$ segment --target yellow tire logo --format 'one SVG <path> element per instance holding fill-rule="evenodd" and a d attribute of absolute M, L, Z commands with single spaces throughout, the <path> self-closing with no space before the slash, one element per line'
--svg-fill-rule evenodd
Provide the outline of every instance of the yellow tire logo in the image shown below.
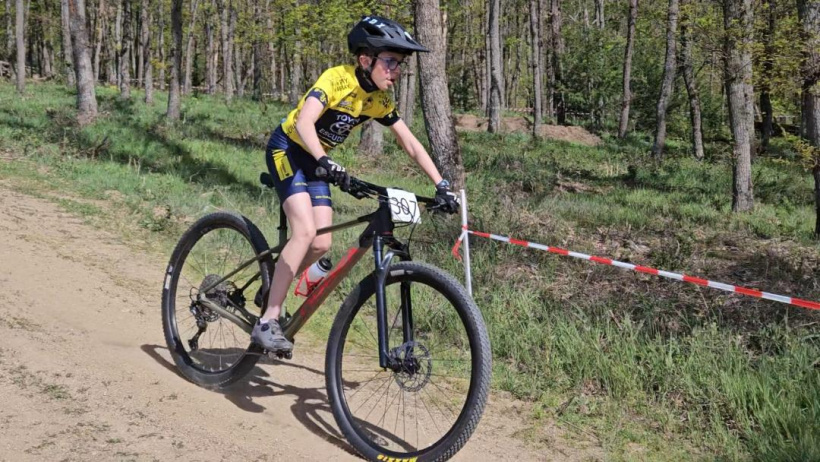
<path fill-rule="evenodd" d="M 416 457 L 410 458 L 395 458 L 384 455 L 379 454 L 376 459 L 380 461 L 391 462 L 416 462 L 417 458 Z"/>

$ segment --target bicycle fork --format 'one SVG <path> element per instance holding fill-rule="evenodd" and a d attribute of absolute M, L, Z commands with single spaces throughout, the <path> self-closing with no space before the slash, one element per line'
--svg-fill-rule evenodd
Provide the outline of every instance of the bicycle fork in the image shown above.
<path fill-rule="evenodd" d="M 401 368 L 401 359 L 391 357 L 389 353 L 388 325 L 386 299 L 385 284 L 391 262 L 396 255 L 394 251 L 388 251 L 385 255 L 383 251 L 384 241 L 381 236 L 376 236 L 373 243 L 375 266 L 376 285 L 375 289 L 376 301 L 377 329 L 379 348 L 379 367 L 391 369 L 395 371 Z M 400 288 L 400 305 L 402 321 L 403 344 L 413 340 L 413 331 L 412 308 L 410 293 L 410 283 L 402 281 Z"/>

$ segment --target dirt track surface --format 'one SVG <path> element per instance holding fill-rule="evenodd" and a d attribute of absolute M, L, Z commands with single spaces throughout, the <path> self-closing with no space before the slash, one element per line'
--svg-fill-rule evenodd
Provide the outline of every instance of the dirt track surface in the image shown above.
<path fill-rule="evenodd" d="M 357 460 L 352 450 L 341 437 L 327 403 L 323 374 L 324 350 L 297 349 L 292 362 L 261 361 L 247 378 L 223 391 L 208 391 L 178 376 L 163 341 L 160 313 L 160 294 L 165 260 L 130 250 L 119 238 L 92 228 L 48 201 L 17 193 L 0 181 L 0 356 L 0 461 L 39 460 Z M 529 431 L 516 419 L 527 407 L 494 397 L 470 443 L 457 455 L 456 460 L 584 460 L 601 458 L 601 449 L 569 447 L 554 428 L 539 428 L 537 438 L 548 442 L 537 447 L 514 436 Z"/>

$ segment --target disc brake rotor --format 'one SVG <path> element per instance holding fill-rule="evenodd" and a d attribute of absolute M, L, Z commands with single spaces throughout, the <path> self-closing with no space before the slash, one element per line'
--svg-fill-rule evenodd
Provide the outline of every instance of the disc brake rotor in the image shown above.
<path fill-rule="evenodd" d="M 410 341 L 390 350 L 390 354 L 400 366 L 400 370 L 394 371 L 394 377 L 396 382 L 403 390 L 415 392 L 420 390 L 429 382 L 432 370 L 432 358 L 428 349 L 423 345 L 414 341 Z"/>

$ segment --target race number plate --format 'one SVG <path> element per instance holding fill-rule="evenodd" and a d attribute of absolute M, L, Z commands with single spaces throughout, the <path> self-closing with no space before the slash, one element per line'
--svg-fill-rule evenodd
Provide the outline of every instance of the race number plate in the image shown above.
<path fill-rule="evenodd" d="M 388 196 L 391 209 L 391 216 L 393 221 L 397 223 L 412 223 L 417 224 L 421 222 L 419 205 L 415 194 L 403 190 L 387 188 Z"/>

